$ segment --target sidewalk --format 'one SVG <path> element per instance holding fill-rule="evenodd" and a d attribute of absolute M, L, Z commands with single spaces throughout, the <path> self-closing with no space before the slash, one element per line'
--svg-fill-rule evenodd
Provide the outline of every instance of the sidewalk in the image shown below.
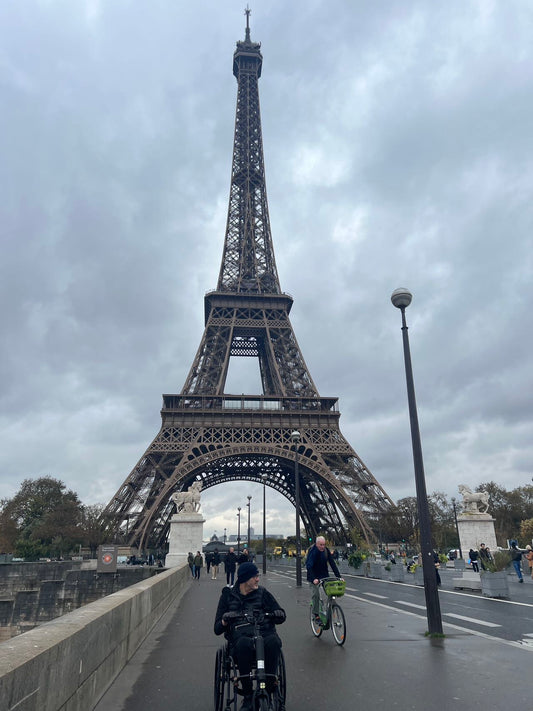
<path fill-rule="evenodd" d="M 282 572 L 268 572 L 264 583 L 287 611 L 287 622 L 279 628 L 286 660 L 288 684 L 287 711 L 322 710 L 334 708 L 338 711 L 397 709 L 401 711 L 427 711 L 435 707 L 442 711 L 500 711 L 510 705 L 530 708 L 530 694 L 527 682 L 533 658 L 529 650 L 445 626 L 446 639 L 432 640 L 425 637 L 426 621 L 412 614 L 397 612 L 379 605 L 343 597 L 342 604 L 347 620 L 347 640 L 344 647 L 337 647 L 330 632 L 317 639 L 312 638 L 308 621 L 309 592 L 306 586 L 300 589 Z M 199 583 L 192 582 L 179 607 L 168 610 L 139 651 L 98 705 L 95 711 L 143 711 L 147 708 L 183 711 L 210 711 L 213 707 L 213 677 L 215 653 L 221 642 L 212 632 L 214 616 L 223 581 L 211 581 L 204 576 Z"/>

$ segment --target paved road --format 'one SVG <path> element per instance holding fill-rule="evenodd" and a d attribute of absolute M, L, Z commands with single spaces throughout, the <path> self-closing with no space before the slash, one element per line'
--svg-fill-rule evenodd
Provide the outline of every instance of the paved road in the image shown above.
<path fill-rule="evenodd" d="M 316 640 L 312 637 L 308 624 L 309 589 L 295 587 L 291 569 L 269 570 L 264 582 L 288 613 L 287 623 L 279 627 L 286 659 L 288 683 L 287 711 L 334 709 L 338 711 L 391 709 L 425 711 L 435 707 L 442 711 L 502 710 L 510 706 L 532 708 L 529 679 L 533 659 L 531 647 L 516 640 L 499 639 L 493 628 L 477 625 L 478 629 L 467 629 L 466 621 L 451 616 L 448 599 L 458 600 L 464 606 L 488 604 L 505 611 L 500 615 L 523 617 L 522 637 L 533 631 L 532 608 L 529 603 L 501 603 L 466 594 L 454 594 L 445 590 L 440 595 L 446 636 L 445 640 L 429 640 L 423 635 L 427 627 L 425 610 L 404 604 L 413 596 L 413 606 L 423 600 L 423 590 L 416 587 L 354 577 L 348 579 L 349 592 L 342 600 L 348 628 L 346 645 L 338 648 L 329 631 Z M 213 617 L 223 582 L 202 578 L 201 583 L 192 582 L 180 605 L 170 608 L 97 707 L 95 711 L 143 711 L 147 708 L 184 711 L 209 711 L 213 708 L 212 693 L 214 657 L 221 640 L 212 633 Z M 533 588 L 530 581 L 520 593 L 526 598 Z"/>

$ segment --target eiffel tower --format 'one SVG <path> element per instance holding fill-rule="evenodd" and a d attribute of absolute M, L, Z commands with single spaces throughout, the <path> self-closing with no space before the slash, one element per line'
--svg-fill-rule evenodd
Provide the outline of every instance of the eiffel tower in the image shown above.
<path fill-rule="evenodd" d="M 394 504 L 343 436 L 339 427 L 338 398 L 320 396 L 303 358 L 289 319 L 293 299 L 281 290 L 273 250 L 266 191 L 258 85 L 263 63 L 259 44 L 250 40 L 249 9 L 246 10 L 245 40 L 237 42 L 233 58 L 233 72 L 238 85 L 231 182 L 225 239 L 217 289 L 205 295 L 205 331 L 181 394 L 163 394 L 162 428 L 104 511 L 118 539 L 141 550 L 163 547 L 168 537 L 170 519 L 176 509 L 170 494 L 188 488 L 194 480 L 201 480 L 203 490 L 229 481 L 244 480 L 267 484 L 295 504 L 295 469 L 299 472 L 301 520 L 308 537 L 323 533 L 337 545 L 346 542 L 349 529 L 357 529 L 367 540 L 374 539 L 371 522 Z M 232 395 L 224 392 L 231 357 L 244 356 L 258 359 L 263 392 L 259 395 Z M 291 441 L 292 431 L 301 433 L 297 446 Z"/>

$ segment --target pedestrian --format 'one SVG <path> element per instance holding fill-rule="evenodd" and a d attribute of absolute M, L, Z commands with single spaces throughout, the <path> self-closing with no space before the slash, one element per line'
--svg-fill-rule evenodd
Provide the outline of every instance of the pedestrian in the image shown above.
<path fill-rule="evenodd" d="M 191 577 L 194 577 L 194 569 L 193 571 L 194 563 L 194 557 L 191 551 L 188 554 L 187 561 L 190 569 L 191 575 Z"/>
<path fill-rule="evenodd" d="M 521 568 L 521 559 L 524 552 L 517 547 L 517 541 L 511 541 L 511 557 L 512 563 L 519 580 L 519 583 L 523 583 L 523 578 Z"/>
<path fill-rule="evenodd" d="M 228 587 L 233 586 L 234 582 L 235 570 L 236 572 L 237 557 L 234 551 L 234 547 L 230 547 L 229 551 L 226 555 L 224 561 L 225 570 L 226 574 L 226 582 Z"/>
<path fill-rule="evenodd" d="M 481 542 L 479 552 L 479 562 L 481 566 L 482 570 L 487 570 L 487 563 L 489 563 L 491 559 L 489 550 L 484 543 Z"/>
<path fill-rule="evenodd" d="M 193 566 L 194 574 L 194 578 L 200 581 L 200 577 L 201 569 L 203 566 L 203 559 L 200 551 L 198 551 L 194 557 L 194 562 Z"/>
<path fill-rule="evenodd" d="M 526 547 L 526 551 L 527 551 L 524 555 L 528 562 L 530 574 L 533 580 L 533 550 L 532 546 L 528 544 Z"/>
<path fill-rule="evenodd" d="M 206 552 L 205 558 L 206 568 L 206 574 L 209 575 L 211 563 L 212 563 L 212 555 L 214 555 L 210 552 Z"/>
<path fill-rule="evenodd" d="M 469 556 L 472 567 L 473 572 L 479 572 L 479 568 L 478 561 L 479 555 L 478 551 L 471 548 L 469 551 Z"/>
<path fill-rule="evenodd" d="M 439 571 L 440 565 L 440 561 L 438 553 L 435 551 L 433 551 L 433 556 L 436 575 L 437 586 L 440 587 L 441 585 L 441 580 Z"/>
<path fill-rule="evenodd" d="M 212 580 L 216 580 L 217 578 L 218 570 L 220 563 L 221 558 L 217 548 L 216 547 L 212 555 L 211 568 L 212 566 Z"/>
<path fill-rule="evenodd" d="M 247 548 L 244 548 L 242 552 L 240 554 L 237 561 L 239 565 L 243 564 L 244 563 L 250 562 L 249 552 Z"/>

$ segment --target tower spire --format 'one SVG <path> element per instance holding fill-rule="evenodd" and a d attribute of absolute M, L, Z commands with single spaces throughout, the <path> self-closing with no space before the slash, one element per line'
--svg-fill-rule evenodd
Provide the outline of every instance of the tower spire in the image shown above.
<path fill-rule="evenodd" d="M 246 17 L 246 27 L 245 42 L 249 43 L 251 42 L 250 33 L 249 19 L 251 12 L 251 10 L 247 4 L 244 15 L 245 13 Z"/>

